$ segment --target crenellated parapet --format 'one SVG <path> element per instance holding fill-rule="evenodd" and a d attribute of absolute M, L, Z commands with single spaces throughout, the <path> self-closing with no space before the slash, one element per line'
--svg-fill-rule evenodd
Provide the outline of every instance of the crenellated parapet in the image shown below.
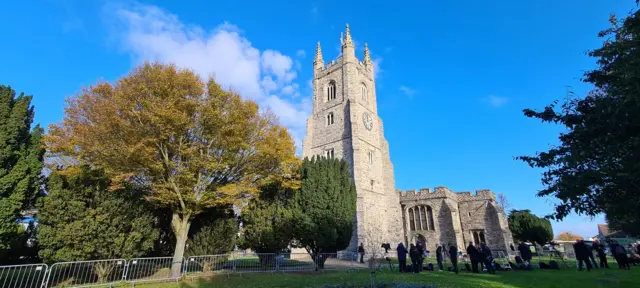
<path fill-rule="evenodd" d="M 444 198 L 448 198 L 457 202 L 478 201 L 495 200 L 495 193 L 488 189 L 476 190 L 474 195 L 472 192 L 454 192 L 448 188 L 443 186 L 440 186 L 433 189 L 427 188 L 422 188 L 418 190 L 413 189 L 404 191 L 400 190 L 397 190 L 400 201 L 422 200 Z"/>

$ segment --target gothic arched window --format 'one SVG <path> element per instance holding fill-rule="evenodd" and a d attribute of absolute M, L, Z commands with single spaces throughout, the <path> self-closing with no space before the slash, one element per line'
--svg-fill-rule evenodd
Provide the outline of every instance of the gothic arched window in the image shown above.
<path fill-rule="evenodd" d="M 334 124 L 334 116 L 333 112 L 330 112 L 327 116 L 327 125 L 331 125 Z"/>
<path fill-rule="evenodd" d="M 327 101 L 330 101 L 336 99 L 336 85 L 334 81 L 331 81 L 328 86 L 327 93 Z"/>
<path fill-rule="evenodd" d="M 415 231 L 415 224 L 414 219 L 414 210 L 413 208 L 409 208 L 408 210 L 409 216 L 410 231 Z"/>
<path fill-rule="evenodd" d="M 361 96 L 363 101 L 367 102 L 368 96 L 367 92 L 367 88 L 363 82 L 361 85 Z"/>
<path fill-rule="evenodd" d="M 411 231 L 420 230 L 424 230 L 435 231 L 435 225 L 433 215 L 433 211 L 431 207 L 427 205 L 420 205 L 408 209 L 409 219 L 409 226 Z"/>

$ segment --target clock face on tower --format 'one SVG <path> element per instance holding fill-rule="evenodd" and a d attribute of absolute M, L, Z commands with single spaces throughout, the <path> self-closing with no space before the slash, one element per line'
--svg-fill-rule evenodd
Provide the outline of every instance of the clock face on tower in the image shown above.
<path fill-rule="evenodd" d="M 371 130 L 373 126 L 373 122 L 371 116 L 366 112 L 364 112 L 363 115 L 363 123 L 366 129 L 370 131 L 372 131 Z"/>

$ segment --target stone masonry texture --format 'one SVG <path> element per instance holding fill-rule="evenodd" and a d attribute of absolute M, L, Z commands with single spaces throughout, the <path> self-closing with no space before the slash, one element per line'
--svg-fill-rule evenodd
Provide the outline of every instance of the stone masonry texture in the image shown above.
<path fill-rule="evenodd" d="M 354 233 L 348 251 L 355 251 L 359 243 L 372 247 L 380 247 L 381 243 L 369 243 L 376 242 L 391 243 L 393 247 L 402 242 L 406 244 L 424 241 L 429 250 L 435 250 L 435 244 L 453 244 L 464 248 L 466 243 L 474 241 L 473 233 L 483 232 L 485 242 L 493 249 L 507 251 L 512 239 L 504 212 L 497 206 L 494 193 L 488 190 L 478 190 L 474 196 L 469 192 L 455 193 L 445 187 L 404 192 L 396 190 L 393 166 L 389 154 L 389 145 L 384 136 L 383 124 L 377 113 L 377 99 L 375 89 L 374 66 L 366 49 L 363 62 L 358 60 L 348 27 L 342 45 L 342 55 L 325 66 L 319 42 L 314 62 L 313 103 L 312 115 L 307 119 L 307 133 L 303 143 L 303 157 L 324 156 L 332 149 L 334 157 L 342 158 L 350 165 L 351 173 L 357 192 L 357 203 Z M 433 224 L 410 229 L 409 211 L 421 211 L 419 207 L 430 208 Z M 372 120 L 371 127 L 365 124 L 366 113 Z"/>

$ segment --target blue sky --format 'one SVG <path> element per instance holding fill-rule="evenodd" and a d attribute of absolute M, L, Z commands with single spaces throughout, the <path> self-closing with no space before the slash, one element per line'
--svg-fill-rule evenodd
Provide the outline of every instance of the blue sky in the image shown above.
<path fill-rule="evenodd" d="M 11 11 L 0 18 L 0 25 L 5 45 L 0 45 L 0 82 L 34 96 L 37 122 L 46 125 L 62 119 L 64 98 L 99 80 L 114 80 L 124 75 L 137 63 L 145 59 L 173 62 L 192 69 L 204 76 L 214 75 L 221 83 L 274 110 L 299 142 L 305 134 L 305 118 L 309 115 L 313 54 L 317 40 L 322 43 L 325 62 L 338 56 L 339 36 L 349 22 L 360 58 L 363 44 L 367 41 L 377 66 L 377 98 L 395 169 L 396 185 L 400 190 L 445 186 L 457 191 L 471 191 L 487 188 L 506 194 L 514 208 L 529 209 L 538 214 L 550 213 L 552 200 L 534 197 L 540 187 L 540 171 L 513 160 L 514 156 L 532 154 L 557 142 L 559 128 L 523 117 L 521 110 L 528 107 L 539 108 L 565 95 L 567 84 L 580 96 L 591 88 L 579 81 L 583 71 L 594 68 L 594 60 L 585 56 L 585 51 L 599 46 L 598 31 L 608 27 L 608 13 L 625 14 L 636 6 L 633 0 L 494 1 L 250 1 L 246 0 L 224 1 L 65 1 L 10 1 L 3 4 L 4 11 Z M 594 219 L 573 215 L 561 223 L 554 223 L 554 232 L 571 231 L 586 236 L 594 236 L 602 217 Z"/>

